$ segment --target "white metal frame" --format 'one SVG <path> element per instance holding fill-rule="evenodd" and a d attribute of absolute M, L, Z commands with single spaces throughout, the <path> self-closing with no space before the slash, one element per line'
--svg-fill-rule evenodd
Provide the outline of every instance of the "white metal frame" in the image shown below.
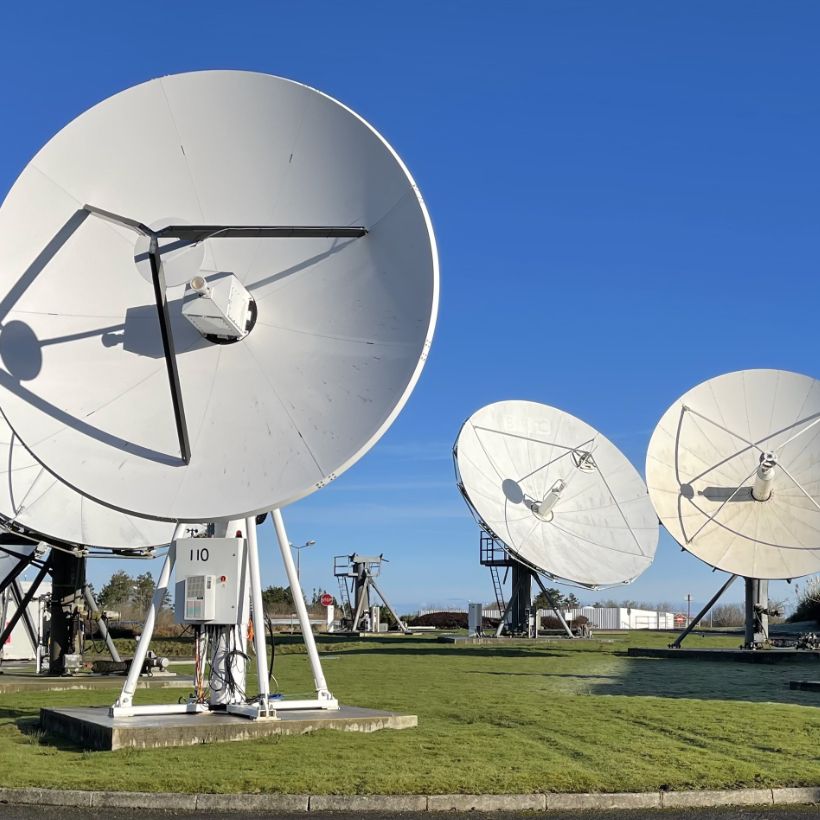
<path fill-rule="evenodd" d="M 258 542 L 255 516 L 245 519 L 247 542 L 247 556 L 259 693 L 256 697 L 243 704 L 228 704 L 228 713 L 253 719 L 277 719 L 277 711 L 304 710 L 337 710 L 340 704 L 328 689 L 280 509 L 275 509 L 271 514 L 284 566 L 292 593 L 314 680 L 316 699 L 272 701 L 270 697 Z M 110 717 L 128 717 L 144 715 L 198 714 L 210 711 L 208 705 L 191 701 L 183 704 L 134 706 L 133 699 L 140 673 L 145 660 L 152 636 L 158 611 L 166 594 L 176 559 L 175 540 L 183 535 L 186 524 L 179 524 L 161 569 L 150 608 L 147 614 L 142 636 L 137 645 L 127 678 L 119 697 L 109 711 Z"/>

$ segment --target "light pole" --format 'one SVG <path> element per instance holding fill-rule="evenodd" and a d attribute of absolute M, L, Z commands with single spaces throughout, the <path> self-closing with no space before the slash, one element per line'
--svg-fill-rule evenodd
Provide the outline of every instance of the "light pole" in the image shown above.
<path fill-rule="evenodd" d="M 297 551 L 297 578 L 300 582 L 300 556 L 301 550 L 305 548 L 316 544 L 316 540 L 309 540 L 301 545 L 296 545 L 290 542 L 289 546 L 293 549 Z"/>

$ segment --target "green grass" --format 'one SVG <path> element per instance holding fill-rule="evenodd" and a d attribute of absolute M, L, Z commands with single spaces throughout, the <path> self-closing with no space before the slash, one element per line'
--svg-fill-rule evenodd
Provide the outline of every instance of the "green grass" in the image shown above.
<path fill-rule="evenodd" d="M 542 641 L 521 645 L 450 645 L 429 637 L 377 638 L 352 643 L 321 638 L 329 687 L 343 703 L 418 714 L 419 728 L 366 735 L 331 731 L 246 742 L 144 751 L 86 752 L 56 737 L 44 737 L 36 722 L 40 705 L 107 705 L 114 699 L 112 691 L 14 694 L 0 697 L 0 785 L 166 791 L 325 793 L 494 793 L 560 791 L 629 791 L 820 784 L 820 694 L 788 690 L 789 678 L 820 677 L 820 670 L 810 665 L 768 665 L 630 658 L 624 653 L 628 645 L 666 646 L 668 634 L 607 635 L 612 641 Z M 293 639 L 280 639 L 275 672 L 284 693 L 295 695 L 312 689 L 306 657 Z M 137 702 L 174 702 L 180 690 L 139 691 Z M 689 638 L 691 646 L 736 646 L 737 638 Z"/>

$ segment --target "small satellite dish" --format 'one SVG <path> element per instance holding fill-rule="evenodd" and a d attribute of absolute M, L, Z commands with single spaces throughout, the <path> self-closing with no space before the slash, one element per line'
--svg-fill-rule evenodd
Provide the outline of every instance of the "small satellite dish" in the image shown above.
<path fill-rule="evenodd" d="M 432 339 L 438 300 L 438 264 L 432 227 L 420 193 L 400 158 L 369 124 L 337 101 L 309 87 L 269 75 L 235 71 L 212 71 L 164 77 L 126 90 L 90 109 L 61 130 L 27 165 L 0 209 L 0 405 L 17 438 L 50 473 L 88 497 L 123 512 L 171 521 L 223 520 L 258 514 L 285 505 L 327 484 L 364 454 L 392 423 L 418 380 Z"/>
<path fill-rule="evenodd" d="M 528 401 L 503 401 L 484 407 L 468 419 L 461 429 L 454 450 L 457 474 L 465 499 L 480 521 L 519 560 L 541 573 L 583 586 L 600 587 L 631 582 L 652 564 L 660 530 L 642 479 L 630 462 L 609 440 L 581 420 L 556 408 Z"/>
<path fill-rule="evenodd" d="M 127 515 L 97 503 L 81 495 L 43 468 L 20 443 L 0 414 L 0 523 L 11 531 L 49 543 L 57 542 L 106 549 L 142 549 L 168 544 L 173 537 L 174 527 L 169 523 Z"/>
<path fill-rule="evenodd" d="M 758 369 L 733 372 L 703 382 L 678 399 L 661 418 L 650 440 L 645 468 L 651 500 L 664 526 L 681 546 L 711 566 L 750 579 L 789 579 L 820 571 L 820 381 L 788 371 Z"/>

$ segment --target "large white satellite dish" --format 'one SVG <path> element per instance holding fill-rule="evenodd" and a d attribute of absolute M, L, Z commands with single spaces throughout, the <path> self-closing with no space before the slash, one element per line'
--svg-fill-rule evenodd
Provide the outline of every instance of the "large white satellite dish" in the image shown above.
<path fill-rule="evenodd" d="M 97 548 L 140 550 L 170 543 L 175 528 L 168 523 L 125 514 L 83 496 L 51 474 L 23 447 L 0 415 L 0 522 L 10 530 L 51 543 L 58 542 Z"/>
<path fill-rule="evenodd" d="M 432 228 L 418 189 L 398 156 L 375 130 L 348 108 L 305 85 L 266 75 L 230 70 L 168 76 L 124 91 L 88 110 L 58 133 L 28 164 L 0 208 L 0 406 L 15 435 L 48 471 L 83 494 L 117 510 L 172 521 L 234 519 L 285 505 L 332 481 L 376 442 L 402 408 L 421 372 L 434 328 L 438 297 L 438 265 Z"/>
<path fill-rule="evenodd" d="M 663 414 L 650 441 L 645 467 L 650 497 L 664 526 L 683 547 L 713 567 L 752 579 L 789 579 L 820 571 L 820 381 L 788 371 L 759 369 L 734 372 L 705 381 L 682 396 Z"/>
<path fill-rule="evenodd" d="M 556 408 L 528 401 L 503 401 L 481 408 L 464 423 L 453 451 L 464 496 L 485 527 L 501 540 L 515 557 L 538 572 L 584 586 L 598 587 L 629 583 L 651 565 L 659 536 L 658 522 L 641 477 L 624 455 L 606 438 L 584 422 Z"/>

